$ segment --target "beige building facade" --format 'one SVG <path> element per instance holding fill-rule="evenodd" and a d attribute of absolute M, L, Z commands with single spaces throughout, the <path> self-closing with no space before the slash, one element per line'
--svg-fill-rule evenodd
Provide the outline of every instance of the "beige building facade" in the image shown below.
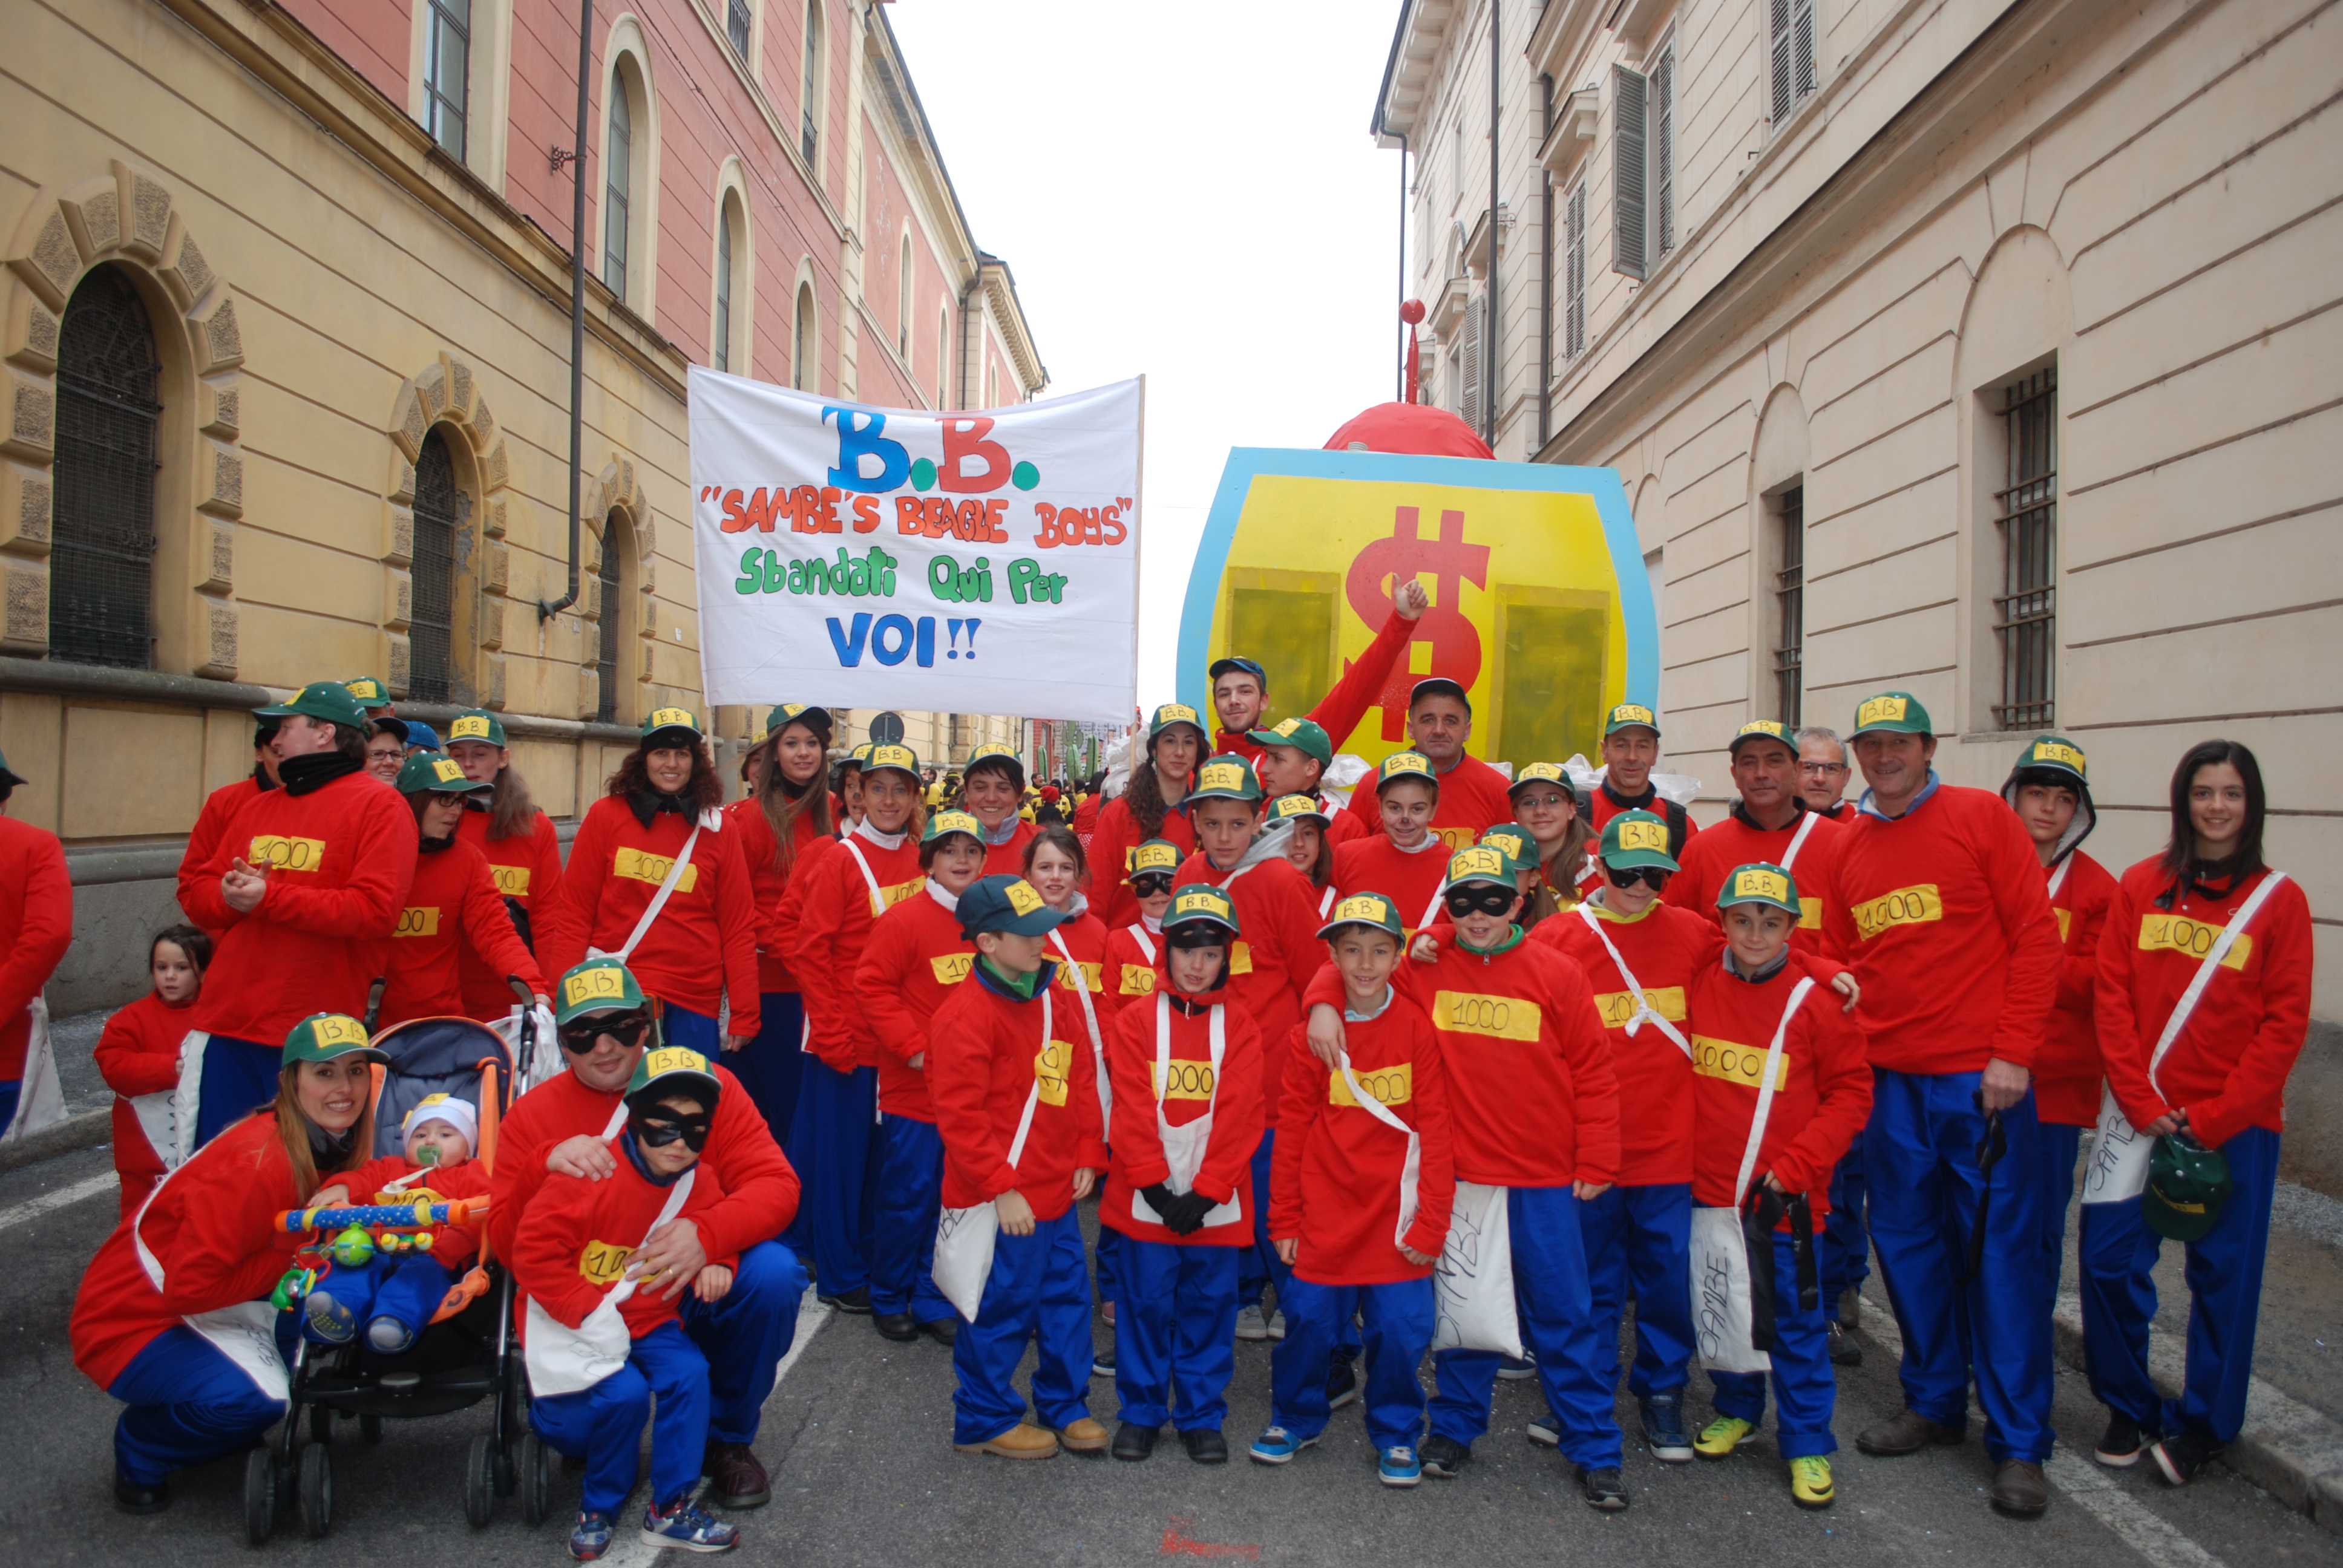
<path fill-rule="evenodd" d="M 1492 426 L 1500 457 L 1614 467 L 1624 479 L 1662 609 L 1664 720 L 1671 767 L 1703 779 L 1704 818 L 1730 800 L 1725 740 L 1753 717 L 1847 729 L 1860 697 L 1890 687 L 1916 692 L 1935 717 L 1947 780 L 1996 788 L 2032 733 L 2058 730 L 2087 748 L 2100 823 L 2087 849 L 2117 870 L 2162 846 L 2170 771 L 2188 745 L 2218 735 L 2254 748 L 2269 789 L 2268 858 L 2303 882 L 2318 920 L 2318 1016 L 2343 1014 L 2343 678 L 2328 653 L 2343 638 L 2343 420 L 2335 394 L 2343 294 L 2343 128 L 2331 110 L 2341 23 L 2318 0 L 1924 4 L 1915 0 L 1565 0 L 1503 6 L 1498 58 L 1497 309 L 1486 312 L 1491 8 L 1486 0 L 1413 0 L 1403 7 L 1375 128 L 1414 152 L 1408 277 L 1435 328 L 1427 397 Z M 1495 401 L 1464 394 L 1483 343 L 1495 357 Z"/>

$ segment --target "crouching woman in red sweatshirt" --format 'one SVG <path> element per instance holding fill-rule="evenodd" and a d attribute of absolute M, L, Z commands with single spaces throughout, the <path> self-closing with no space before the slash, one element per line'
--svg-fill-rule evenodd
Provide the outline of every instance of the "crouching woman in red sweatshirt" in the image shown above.
<path fill-rule="evenodd" d="M 152 1513 L 168 1506 L 168 1473 L 234 1452 L 266 1432 L 285 1413 L 290 1388 L 276 1331 L 289 1324 L 266 1299 L 286 1272 L 300 1235 L 283 1232 L 273 1222 L 279 1211 L 347 1201 L 350 1187 L 334 1178 L 364 1166 L 371 1154 L 371 1063 L 387 1060 L 352 1017 L 318 1013 L 296 1024 L 283 1044 L 276 1103 L 236 1123 L 174 1171 L 105 1242 L 82 1279 L 70 1329 L 75 1367 L 126 1405 L 116 1428 L 116 1500 L 127 1513 Z"/>

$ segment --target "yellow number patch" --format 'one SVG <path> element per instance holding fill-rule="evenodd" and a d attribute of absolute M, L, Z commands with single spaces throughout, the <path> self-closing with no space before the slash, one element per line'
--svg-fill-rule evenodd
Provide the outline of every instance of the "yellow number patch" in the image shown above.
<path fill-rule="evenodd" d="M 664 882 L 673 864 L 673 858 L 651 854 L 633 848 L 619 847 L 613 853 L 612 875 L 647 883 L 655 888 Z M 699 866 L 696 863 L 686 866 L 677 883 L 677 892 L 689 893 L 695 889 Z"/>
<path fill-rule="evenodd" d="M 1249 946 L 1244 940 L 1240 940 L 1232 944 L 1229 960 L 1229 969 L 1232 976 L 1253 973 L 1253 964 Z"/>
<path fill-rule="evenodd" d="M 1606 1028 L 1623 1028 L 1637 1012 L 1634 992 L 1623 991 L 1597 994 L 1595 1000 Z M 1684 990 L 1679 987 L 1646 989 L 1643 994 L 1654 1012 L 1670 1022 L 1682 1022 L 1685 1016 Z"/>
<path fill-rule="evenodd" d="M 1153 1074 L 1157 1097 L 1161 1100 L 1212 1101 L 1215 1087 L 1215 1077 L 1210 1061 L 1174 1059 L 1165 1066 L 1156 1066 Z"/>
<path fill-rule="evenodd" d="M 311 872 L 321 869 L 327 848 L 323 839 L 276 835 L 256 835 L 251 841 L 246 859 L 249 865 L 261 869 Z"/>
<path fill-rule="evenodd" d="M 403 910 L 393 932 L 395 938 L 435 938 L 438 935 L 440 910 L 437 907 L 408 907 Z"/>
<path fill-rule="evenodd" d="M 1034 1071 L 1041 1102 L 1062 1108 L 1068 1101 L 1068 1069 L 1071 1060 L 1071 1048 L 1066 1041 L 1052 1040 L 1034 1058 Z"/>
<path fill-rule="evenodd" d="M 907 900 L 924 888 L 924 879 L 915 879 L 882 888 L 881 896 L 886 907 L 890 909 Z"/>
<path fill-rule="evenodd" d="M 525 866 L 507 866 L 491 864 L 490 869 L 493 880 L 500 894 L 508 898 L 527 899 L 530 886 L 531 868 Z"/>
<path fill-rule="evenodd" d="M 1475 843 L 1472 829 L 1468 827 L 1433 827 L 1430 830 L 1434 837 L 1438 838 L 1445 849 L 1453 852 Z"/>
<path fill-rule="evenodd" d="M 622 997 L 624 993 L 624 971 L 618 964 L 573 972 L 563 980 L 563 1000 L 565 1007 L 574 1007 L 590 1000 Z"/>
<path fill-rule="evenodd" d="M 1523 999 L 1441 990 L 1434 994 L 1433 1022 L 1443 1030 L 1525 1042 L 1535 1042 L 1541 1035 L 1542 1011 L 1538 1004 Z"/>
<path fill-rule="evenodd" d="M 2140 950 L 2172 950 L 2200 960 L 2207 957 L 2226 927 L 2180 915 L 2151 912 L 2143 917 L 2137 945 Z M 2241 971 L 2250 955 L 2253 939 L 2240 933 L 2222 960 L 2222 968 Z"/>
<path fill-rule="evenodd" d="M 1155 970 L 1151 967 L 1136 964 L 1124 964 L 1121 969 L 1120 994 L 1123 996 L 1149 996 L 1154 993 L 1156 983 Z"/>
<path fill-rule="evenodd" d="M 1370 1097 L 1387 1107 L 1408 1103 L 1413 1098 L 1412 1063 L 1403 1062 L 1367 1071 L 1353 1070 L 1361 1087 Z M 1330 1105 L 1340 1107 L 1360 1107 L 1342 1072 L 1336 1070 L 1329 1073 L 1328 1101 Z"/>
<path fill-rule="evenodd" d="M 1759 1087 L 1767 1051 L 1735 1042 L 1717 1040 L 1695 1034 L 1691 1038 L 1694 1050 L 1694 1070 L 1700 1075 L 1755 1090 Z M 1774 1087 L 1777 1093 L 1787 1089 L 1790 1063 L 1786 1050 L 1776 1070 Z"/>
<path fill-rule="evenodd" d="M 1800 900 L 1801 910 L 1797 924 L 1799 930 L 1820 930 L 1823 923 L 1823 905 L 1821 900 L 1810 894 L 1802 892 Z"/>
<path fill-rule="evenodd" d="M 939 985 L 951 985 L 964 980 L 971 971 L 974 957 L 973 953 L 951 953 L 930 958 L 930 964 L 935 982 Z"/>
<path fill-rule="evenodd" d="M 620 1278 L 635 1250 L 632 1246 L 590 1241 L 580 1252 L 578 1271 L 588 1282 L 601 1288 L 615 1284 Z"/>
<path fill-rule="evenodd" d="M 2072 913 L 2070 910 L 2061 908 L 2053 910 L 2058 923 L 2062 945 L 2067 940 L 2071 928 Z"/>
<path fill-rule="evenodd" d="M 1071 966 L 1061 966 L 1057 980 L 1064 990 L 1072 990 L 1085 989 L 1095 994 L 1103 993 L 1102 964 L 1076 960 Z M 1081 977 L 1080 983 L 1076 980 L 1077 972 Z"/>
<path fill-rule="evenodd" d="M 1919 884 L 1896 890 L 1855 907 L 1854 913 L 1860 939 L 1867 941 L 1896 926 L 1942 921 L 1943 910 L 1937 884 Z"/>

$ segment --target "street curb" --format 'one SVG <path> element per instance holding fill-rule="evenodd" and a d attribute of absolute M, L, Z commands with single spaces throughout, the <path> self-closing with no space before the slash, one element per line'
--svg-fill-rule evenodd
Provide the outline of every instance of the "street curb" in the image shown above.
<path fill-rule="evenodd" d="M 111 1109 L 102 1108 L 67 1117 L 65 1121 L 0 1146 L 0 1172 L 12 1170 L 72 1151 L 98 1146 L 109 1141 L 111 1131 Z"/>

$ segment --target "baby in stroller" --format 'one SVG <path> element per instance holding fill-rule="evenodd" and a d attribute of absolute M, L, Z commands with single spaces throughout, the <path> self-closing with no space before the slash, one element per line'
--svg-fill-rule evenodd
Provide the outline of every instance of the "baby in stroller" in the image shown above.
<path fill-rule="evenodd" d="M 334 1239 L 327 1248 L 333 1265 L 307 1294 L 302 1332 L 315 1343 L 346 1344 L 363 1328 L 368 1348 L 381 1355 L 405 1352 L 446 1302 L 465 1265 L 479 1250 L 478 1228 L 473 1223 L 389 1239 L 408 1247 L 385 1253 L 367 1231 L 353 1229 Z M 432 1092 L 409 1110 L 401 1123 L 402 1152 L 370 1161 L 347 1179 L 352 1201 L 360 1205 L 431 1203 L 488 1195 L 489 1174 L 472 1156 L 479 1137 L 478 1111 L 461 1096 Z"/>

